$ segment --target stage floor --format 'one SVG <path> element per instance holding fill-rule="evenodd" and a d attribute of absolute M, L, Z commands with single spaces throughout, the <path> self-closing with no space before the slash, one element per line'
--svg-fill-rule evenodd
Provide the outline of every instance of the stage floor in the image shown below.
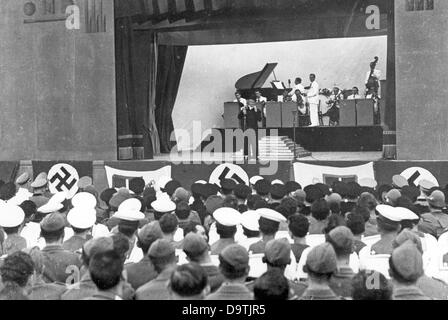
<path fill-rule="evenodd" d="M 196 152 L 186 152 L 179 154 L 178 153 L 172 154 L 162 154 L 154 156 L 154 160 L 144 160 L 147 161 L 164 161 L 185 163 L 186 162 L 196 162 L 194 163 L 211 162 L 218 163 L 225 162 L 242 161 L 242 156 L 236 156 L 232 153 L 203 153 L 194 151 Z M 377 161 L 382 159 L 382 152 L 313 152 L 312 156 L 298 159 L 300 161 L 373 161 Z M 264 161 L 262 157 L 261 161 Z M 275 160 L 274 158 L 269 160 Z"/>

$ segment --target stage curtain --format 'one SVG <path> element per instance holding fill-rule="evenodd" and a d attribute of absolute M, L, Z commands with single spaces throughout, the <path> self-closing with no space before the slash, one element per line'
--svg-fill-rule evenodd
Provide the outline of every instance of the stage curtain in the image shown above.
<path fill-rule="evenodd" d="M 169 153 L 175 144 L 175 142 L 170 141 L 171 135 L 174 129 L 172 117 L 172 113 L 177 95 L 181 77 L 184 65 L 188 47 L 186 46 L 170 46 L 160 45 L 158 48 L 157 76 L 156 91 L 156 107 L 155 114 L 157 127 L 159 132 L 161 152 L 164 153 Z"/>
<path fill-rule="evenodd" d="M 116 19 L 116 74 L 117 126 L 119 153 L 119 160 L 144 159 L 152 159 L 154 154 L 160 153 L 160 143 L 154 115 L 155 105 L 155 81 L 157 70 L 156 46 L 153 33 L 147 32 L 142 33 L 133 31 L 131 17 Z"/>

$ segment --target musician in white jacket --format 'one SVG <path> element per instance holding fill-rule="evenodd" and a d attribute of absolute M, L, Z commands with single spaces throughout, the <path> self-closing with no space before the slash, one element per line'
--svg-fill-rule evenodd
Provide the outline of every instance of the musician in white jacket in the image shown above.
<path fill-rule="evenodd" d="M 307 96 L 309 105 L 311 125 L 309 126 L 319 126 L 319 117 L 318 113 L 319 99 L 319 86 L 317 82 L 316 83 L 316 78 L 315 74 L 310 74 L 310 79 L 311 83 L 307 93 Z"/>

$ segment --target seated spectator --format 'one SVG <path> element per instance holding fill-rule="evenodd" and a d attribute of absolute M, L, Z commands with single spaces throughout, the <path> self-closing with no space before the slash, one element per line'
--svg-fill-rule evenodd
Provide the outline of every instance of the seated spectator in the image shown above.
<path fill-rule="evenodd" d="M 0 292 L 0 300 L 29 300 L 27 293 L 27 288 L 30 284 L 30 278 L 34 271 L 34 265 L 30 256 L 24 252 L 18 251 L 6 257 L 0 269 L 0 273 L 3 285 L 3 288 Z"/>
<path fill-rule="evenodd" d="M 249 273 L 249 256 L 247 251 L 243 247 L 236 244 L 234 244 L 227 247 L 220 253 L 219 258 L 220 263 L 219 265 L 219 269 L 224 278 L 222 286 L 214 293 L 207 296 L 206 300 L 253 300 L 253 295 L 245 284 L 246 279 Z"/>
<path fill-rule="evenodd" d="M 20 235 L 26 240 L 28 248 L 32 247 L 37 246 L 39 241 L 40 235 L 40 222 L 39 218 L 37 214 L 37 208 L 35 203 L 29 200 L 23 202 L 20 206 L 24 212 L 25 216 L 24 223 L 22 230 L 20 231 Z"/>
<path fill-rule="evenodd" d="M 159 222 L 154 221 L 144 226 L 139 232 L 137 236 L 137 246 L 142 250 L 143 254 L 143 258 L 138 262 L 134 263 L 126 264 L 125 267 L 127 274 L 127 280 L 134 290 L 136 290 L 143 285 L 156 278 L 157 277 L 157 273 L 155 269 L 148 256 L 148 251 L 151 245 L 157 240 L 163 238 L 163 234 L 159 224 Z"/>
<path fill-rule="evenodd" d="M 381 239 L 370 247 L 371 254 L 391 254 L 393 250 L 392 243 L 396 237 L 401 228 L 400 224 L 401 218 L 396 216 L 393 207 L 386 205 L 377 205 L 378 216 L 377 220 L 378 228 L 378 232 L 380 233 Z"/>
<path fill-rule="evenodd" d="M 289 300 L 289 283 L 283 274 L 282 271 L 276 268 L 271 268 L 255 281 L 254 286 L 254 300 L 267 301 L 274 301 Z"/>
<path fill-rule="evenodd" d="M 352 285 L 353 289 L 352 296 L 353 300 L 392 300 L 392 286 L 383 274 L 375 271 L 367 271 L 363 270 L 356 275 L 352 278 Z"/>
<path fill-rule="evenodd" d="M 176 204 L 175 216 L 176 215 L 178 220 L 179 228 L 182 229 L 191 221 L 193 221 L 199 224 L 201 224 L 201 220 L 197 212 L 191 210 L 190 205 L 189 207 L 188 202 L 184 201 L 181 201 Z"/>
<path fill-rule="evenodd" d="M 66 240 L 62 245 L 63 249 L 67 250 L 71 252 L 76 252 L 81 249 L 85 242 L 86 242 L 92 238 L 92 229 L 95 224 L 96 220 L 96 213 L 95 209 L 91 208 L 75 207 L 69 211 L 67 216 L 67 220 L 71 227 L 74 233 L 72 237 Z"/>
<path fill-rule="evenodd" d="M 208 243 L 208 236 L 206 231 L 204 227 L 200 224 L 194 221 L 190 221 L 184 228 L 183 230 L 184 232 L 184 239 L 188 233 L 194 233 L 199 235 L 204 238 L 207 243 Z"/>
<path fill-rule="evenodd" d="M 280 223 L 286 221 L 286 218 L 278 212 L 268 208 L 264 208 L 262 209 L 258 209 L 257 212 L 260 216 L 260 219 L 258 220 L 259 228 L 262 239 L 249 247 L 249 252 L 256 254 L 264 253 L 266 243 L 274 239 L 279 229 Z"/>
<path fill-rule="evenodd" d="M 210 290 L 206 273 L 200 265 L 194 262 L 179 266 L 175 269 L 171 276 L 169 283 L 169 289 L 172 300 L 204 300 Z"/>
<path fill-rule="evenodd" d="M 358 255 L 362 248 L 366 246 L 366 245 L 362 240 L 362 235 L 364 234 L 365 228 L 365 222 L 364 218 L 361 214 L 354 212 L 352 212 L 346 215 L 346 224 L 353 234 L 354 238 L 353 245 L 354 253 L 355 251 Z"/>
<path fill-rule="evenodd" d="M 210 227 L 213 223 L 214 222 L 213 215 L 216 210 L 222 207 L 223 207 L 224 201 L 221 197 L 216 195 L 211 195 L 213 196 L 208 197 L 205 202 L 205 208 L 207 216 L 204 221 L 203 225 L 207 231 L 207 233 L 210 229 Z"/>
<path fill-rule="evenodd" d="M 170 242 L 164 239 L 159 239 L 152 244 L 148 252 L 149 258 L 158 274 L 157 277 L 139 288 L 136 292 L 136 300 L 169 300 L 170 296 L 168 292 L 167 287 L 171 275 L 177 264 L 177 258 L 175 253 L 175 249 Z"/>
<path fill-rule="evenodd" d="M 297 264 L 298 263 L 304 250 L 309 247 L 306 243 L 306 239 L 305 238 L 308 233 L 309 227 L 309 222 L 307 218 L 303 215 L 299 214 L 296 214 L 289 217 L 289 222 L 288 226 L 290 235 L 293 240 L 293 244 L 291 245 L 291 249 L 296 259 Z"/>
<path fill-rule="evenodd" d="M 346 298 L 350 298 L 352 295 L 352 289 L 351 280 L 355 274 L 350 265 L 350 255 L 352 254 L 354 237 L 350 229 L 344 226 L 340 226 L 332 230 L 327 234 L 326 239 L 333 247 L 336 254 L 337 262 L 337 269 L 333 274 L 330 281 L 330 287 L 336 295 Z"/>
<path fill-rule="evenodd" d="M 215 211 L 213 215 L 216 222 L 216 231 L 219 236 L 219 240 L 218 240 L 211 245 L 211 254 L 216 255 L 220 254 L 226 247 L 231 245 L 235 243 L 235 235 L 237 231 L 237 226 L 240 223 L 241 215 L 236 209 L 227 207 L 223 207 Z"/>
<path fill-rule="evenodd" d="M 337 268 L 337 258 L 332 245 L 328 243 L 324 243 L 315 247 L 308 253 L 305 265 L 304 270 L 308 275 L 308 287 L 305 291 L 300 299 L 303 300 L 340 300 L 340 298 L 334 293 L 330 287 L 330 280 Z"/>
<path fill-rule="evenodd" d="M 389 272 L 392 279 L 393 287 L 393 300 L 429 300 L 417 286 L 417 281 L 424 274 L 422 256 L 412 241 L 407 241 L 392 251 L 392 254 L 389 260 Z"/>
<path fill-rule="evenodd" d="M 101 252 L 94 254 L 89 263 L 89 271 L 91 279 L 98 289 L 92 296 L 82 300 L 122 300 L 121 296 L 123 295 L 121 278 L 123 269 L 123 261 L 116 251 L 110 250 L 111 251 Z"/>
<path fill-rule="evenodd" d="M 327 225 L 328 221 L 328 217 L 330 213 L 329 207 L 324 199 L 318 199 L 312 204 L 311 209 L 310 225 L 309 230 L 309 234 L 324 234 L 324 229 Z"/>

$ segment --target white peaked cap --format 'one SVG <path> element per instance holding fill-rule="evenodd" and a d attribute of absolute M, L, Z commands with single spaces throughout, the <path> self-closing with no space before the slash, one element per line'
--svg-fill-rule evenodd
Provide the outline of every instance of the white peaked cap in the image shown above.
<path fill-rule="evenodd" d="M 71 200 L 73 207 L 80 207 L 95 208 L 97 204 L 97 200 L 96 200 L 95 196 L 90 193 L 86 192 L 76 193 L 72 200 Z"/>
<path fill-rule="evenodd" d="M 224 207 L 225 208 L 220 208 L 214 211 L 213 216 L 216 221 L 220 224 L 224 226 L 235 226 L 241 223 L 241 213 L 236 210 L 232 208 Z"/>

